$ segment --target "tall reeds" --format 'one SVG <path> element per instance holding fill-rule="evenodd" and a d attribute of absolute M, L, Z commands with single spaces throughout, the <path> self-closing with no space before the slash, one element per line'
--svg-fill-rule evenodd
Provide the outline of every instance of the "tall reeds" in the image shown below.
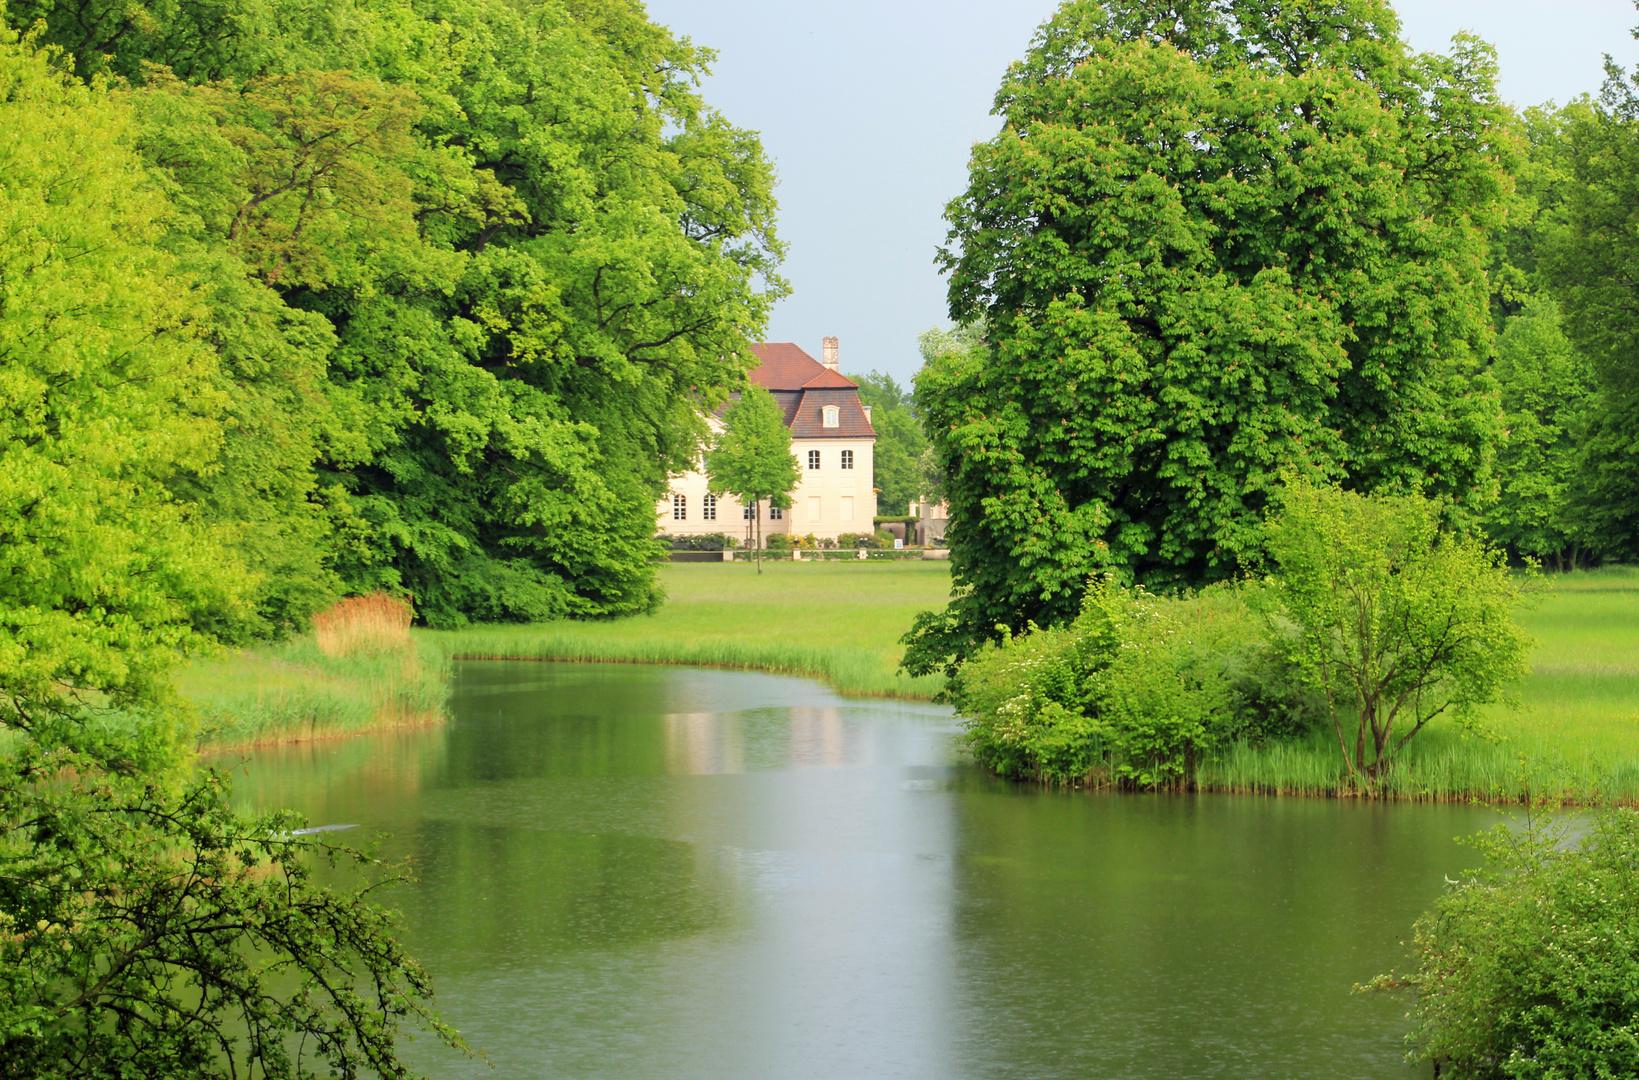
<path fill-rule="evenodd" d="M 314 617 L 314 633 L 284 643 L 247 650 L 225 662 L 200 666 L 183 678 L 182 688 L 197 703 L 202 720 L 202 746 L 213 751 L 318 739 L 442 721 L 447 698 L 450 664 L 443 651 L 417 642 L 410 633 L 412 611 L 407 601 L 378 592 L 345 600 Z"/>
<path fill-rule="evenodd" d="M 408 600 L 377 591 L 366 595 L 345 599 L 313 617 L 313 637 L 321 652 L 330 657 L 344 657 L 363 652 L 401 651 L 409 646 L 413 611 Z"/>

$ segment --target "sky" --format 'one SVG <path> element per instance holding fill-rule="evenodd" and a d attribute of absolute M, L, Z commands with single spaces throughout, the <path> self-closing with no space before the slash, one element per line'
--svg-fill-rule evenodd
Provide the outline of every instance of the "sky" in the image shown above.
<path fill-rule="evenodd" d="M 948 325 L 944 282 L 933 260 L 946 231 L 943 206 L 964 188 L 969 147 L 993 135 L 1000 125 L 989 113 L 994 93 L 1009 63 L 1025 53 L 1034 30 L 1057 6 L 1046 0 L 647 0 L 652 19 L 719 54 L 702 88 L 706 101 L 738 126 L 758 131 L 778 173 L 778 234 L 790 247 L 781 272 L 794 290 L 773 312 L 767 339 L 795 342 L 818 358 L 823 335 L 837 335 L 844 372 L 883 371 L 906 383 L 920 363 L 915 335 L 931 327 Z M 1639 46 L 1630 33 L 1639 20 L 1632 0 L 1403 0 L 1396 4 L 1407 40 L 1420 51 L 1445 51 L 1453 34 L 1466 29 L 1498 47 L 1502 96 L 1522 107 L 1598 91 L 1606 52 L 1631 70 L 1639 61 Z"/>

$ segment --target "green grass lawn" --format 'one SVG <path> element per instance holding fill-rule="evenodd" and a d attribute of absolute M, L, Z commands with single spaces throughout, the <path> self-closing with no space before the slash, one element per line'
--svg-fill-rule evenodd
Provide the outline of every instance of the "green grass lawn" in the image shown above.
<path fill-rule="evenodd" d="M 930 698 L 942 684 L 938 678 L 913 679 L 895 671 L 903 650 L 898 641 L 919 611 L 943 608 L 950 589 L 949 564 L 942 561 L 766 562 L 760 576 L 751 563 L 667 563 L 659 570 L 668 600 L 656 614 L 606 622 L 569 622 L 521 626 L 485 626 L 425 635 L 455 657 L 477 657 L 655 662 L 751 668 L 819 677 L 844 694 Z"/>

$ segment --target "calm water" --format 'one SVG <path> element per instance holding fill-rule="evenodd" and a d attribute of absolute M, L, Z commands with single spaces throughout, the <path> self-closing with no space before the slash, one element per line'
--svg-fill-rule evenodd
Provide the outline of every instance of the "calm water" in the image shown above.
<path fill-rule="evenodd" d="M 1399 939 L 1471 854 L 1452 840 L 1493 823 L 1490 812 L 1451 806 L 1365 806 L 1327 801 L 1049 794 L 991 782 L 958 763 L 950 714 L 934 707 L 844 700 L 807 681 L 752 674 L 609 665 L 469 663 L 459 667 L 452 724 L 443 729 L 286 749 L 253 758 L 239 788 L 251 800 L 301 808 L 316 824 L 354 822 L 390 835 L 386 851 L 414 856 L 422 882 L 399 892 L 415 950 L 437 977 L 441 1011 L 489 1054 L 495 1069 L 416 1043 L 416 1063 L 436 1077 L 692 1078 L 1403 1077 L 1404 1002 L 1349 989 L 1400 960 Z"/>

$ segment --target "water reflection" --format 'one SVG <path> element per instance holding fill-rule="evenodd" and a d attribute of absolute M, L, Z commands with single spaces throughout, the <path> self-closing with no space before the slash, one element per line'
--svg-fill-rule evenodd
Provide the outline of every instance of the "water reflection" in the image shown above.
<path fill-rule="evenodd" d="M 1402 1076 L 1403 1002 L 1351 994 L 1350 987 L 1398 960 L 1397 941 L 1466 857 L 1450 838 L 1480 828 L 1489 816 L 1465 807 L 1363 807 L 1345 803 L 1224 798 L 1131 798 L 1043 793 L 991 782 L 958 764 L 949 714 L 925 705 L 843 701 L 808 682 L 760 675 L 607 665 L 469 663 L 460 668 L 451 727 L 258 755 L 243 797 L 300 807 L 316 821 L 352 820 L 391 834 L 390 849 L 414 857 L 423 881 L 401 894 L 415 948 L 438 977 L 442 1010 L 492 1056 L 496 1070 L 429 1051 L 419 1064 L 435 1077 L 1010 1077 Z"/>

